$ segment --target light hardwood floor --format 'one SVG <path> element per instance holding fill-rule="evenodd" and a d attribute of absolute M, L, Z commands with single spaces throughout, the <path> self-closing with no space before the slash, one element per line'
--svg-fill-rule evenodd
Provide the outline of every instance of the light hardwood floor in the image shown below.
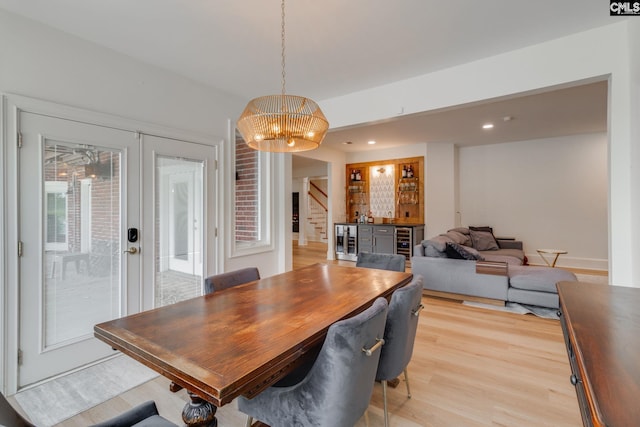
<path fill-rule="evenodd" d="M 569 381 L 570 371 L 559 321 L 538 318 L 532 315 L 520 315 L 466 306 L 458 302 L 436 298 L 424 297 L 425 310 L 421 313 L 412 361 L 408 367 L 413 398 L 407 399 L 404 384 L 388 392 L 392 426 L 399 427 L 419 425 L 448 427 L 465 426 L 514 426 L 518 427 L 561 426 L 577 427 L 582 425 L 574 388 Z M 176 423 L 181 424 L 180 412 L 188 399 L 184 391 L 174 394 L 168 390 L 169 380 L 159 377 L 64 422 L 60 426 L 83 426 L 109 418 L 140 402 L 150 399 L 155 400 L 162 415 Z M 314 244 L 300 248 L 294 243 L 294 268 L 317 262 L 326 262 L 326 245 Z M 357 425 L 382 426 L 381 411 L 381 386 L 376 384 L 367 417 Z M 234 402 L 220 409 L 218 415 L 220 426 L 243 426 L 246 418 L 237 411 Z M 341 261 L 347 265 L 355 264 Z"/>

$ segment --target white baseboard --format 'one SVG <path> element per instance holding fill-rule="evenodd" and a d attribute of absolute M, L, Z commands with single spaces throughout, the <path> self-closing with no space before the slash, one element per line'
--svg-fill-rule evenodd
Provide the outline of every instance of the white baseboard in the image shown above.
<path fill-rule="evenodd" d="M 556 263 L 556 267 L 560 267 L 595 270 L 607 271 L 609 267 L 607 259 L 582 258 L 569 256 L 569 254 L 560 254 Z M 537 253 L 528 253 L 526 254 L 529 264 L 546 266 L 547 265 L 544 259 Z M 551 261 L 552 257 L 547 256 Z"/>

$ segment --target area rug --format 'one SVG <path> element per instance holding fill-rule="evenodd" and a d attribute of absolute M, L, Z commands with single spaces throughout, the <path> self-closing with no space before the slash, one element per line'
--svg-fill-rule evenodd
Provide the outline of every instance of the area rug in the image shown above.
<path fill-rule="evenodd" d="M 17 393 L 14 397 L 33 423 L 40 427 L 52 426 L 158 376 L 156 372 L 128 357 L 118 356 L 105 361 L 54 379 Z"/>
<path fill-rule="evenodd" d="M 481 308 L 519 314 L 532 314 L 538 317 L 557 320 L 559 319 L 557 313 L 558 309 L 554 309 L 550 308 L 527 305 L 511 302 L 507 302 L 505 306 L 501 306 L 469 301 L 463 301 L 464 305 Z"/>

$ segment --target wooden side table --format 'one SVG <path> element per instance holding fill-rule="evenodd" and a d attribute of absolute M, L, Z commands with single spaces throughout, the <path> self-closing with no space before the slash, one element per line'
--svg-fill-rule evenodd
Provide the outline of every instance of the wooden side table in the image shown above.
<path fill-rule="evenodd" d="M 551 249 L 537 249 L 537 251 L 540 256 L 545 262 L 549 267 L 555 267 L 556 263 L 558 259 L 559 255 L 569 253 L 565 250 Z M 542 254 L 548 254 L 553 255 L 553 259 L 550 263 L 549 260 Z"/>

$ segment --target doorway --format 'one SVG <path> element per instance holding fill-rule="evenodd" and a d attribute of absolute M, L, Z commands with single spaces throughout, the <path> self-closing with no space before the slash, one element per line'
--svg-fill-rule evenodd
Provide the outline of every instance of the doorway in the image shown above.
<path fill-rule="evenodd" d="M 329 259 L 328 250 L 329 242 L 333 240 L 330 235 L 331 231 L 331 198 L 329 174 L 330 170 L 329 163 L 319 160 L 293 155 L 292 160 L 292 207 L 296 207 L 293 198 L 297 192 L 297 211 L 292 211 L 292 220 L 296 223 L 298 230 L 293 230 L 292 235 L 294 250 L 292 256 L 293 265 L 300 265 L 306 263 L 304 259 L 297 259 L 299 252 L 295 248 L 313 245 L 315 252 L 325 252 L 324 260 Z"/>

